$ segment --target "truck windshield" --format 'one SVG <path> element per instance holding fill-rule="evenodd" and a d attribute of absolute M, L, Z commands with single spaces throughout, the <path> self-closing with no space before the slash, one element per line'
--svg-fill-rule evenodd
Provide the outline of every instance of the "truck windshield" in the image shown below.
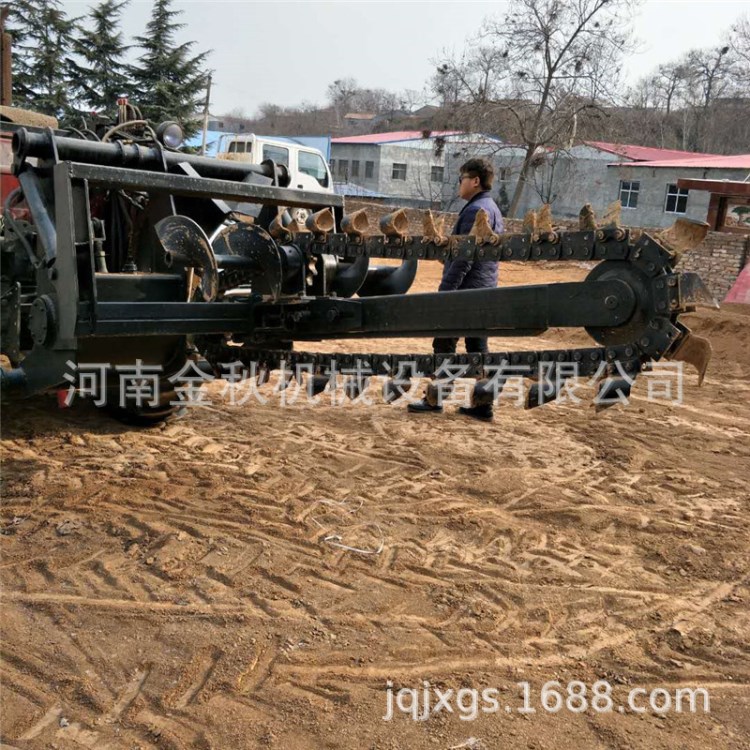
<path fill-rule="evenodd" d="M 315 178 L 322 187 L 328 187 L 329 183 L 328 174 L 323 160 L 320 155 L 304 151 L 300 151 L 298 155 L 298 168 L 299 172 L 309 175 Z"/>

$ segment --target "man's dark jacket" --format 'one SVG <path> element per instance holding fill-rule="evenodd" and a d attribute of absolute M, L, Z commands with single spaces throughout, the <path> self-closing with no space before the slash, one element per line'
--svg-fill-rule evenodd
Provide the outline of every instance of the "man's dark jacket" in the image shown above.
<path fill-rule="evenodd" d="M 441 291 L 484 288 L 497 286 L 498 263 L 494 261 L 475 262 L 463 260 L 446 261 L 439 289 Z M 468 234 L 472 227 L 478 210 L 483 209 L 488 213 L 490 226 L 495 233 L 503 233 L 503 222 L 501 213 L 497 205 L 491 197 L 489 191 L 482 191 L 471 198 L 461 210 L 453 231 L 454 235 Z"/>

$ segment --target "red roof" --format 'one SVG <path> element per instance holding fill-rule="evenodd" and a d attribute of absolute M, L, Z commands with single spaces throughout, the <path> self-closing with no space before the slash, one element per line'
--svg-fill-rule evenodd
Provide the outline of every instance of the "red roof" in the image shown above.
<path fill-rule="evenodd" d="M 665 161 L 670 160 L 692 159 L 698 156 L 711 156 L 707 154 L 668 149 L 664 149 L 641 146 L 593 141 L 584 141 L 585 145 L 639 162 L 659 160 Z"/>
<path fill-rule="evenodd" d="M 423 139 L 423 131 L 419 130 L 415 131 L 396 131 L 392 132 L 340 137 L 332 139 L 331 143 L 350 144 L 371 144 L 375 145 L 392 142 L 408 140 L 419 140 Z M 463 131 L 431 131 L 429 137 L 441 137 L 461 134 Z"/>
<path fill-rule="evenodd" d="M 650 161 L 628 162 L 616 163 L 608 166 L 652 167 L 654 168 L 665 167 L 717 169 L 737 169 L 750 170 L 750 154 L 721 156 L 696 154 L 691 159 L 669 159 Z"/>

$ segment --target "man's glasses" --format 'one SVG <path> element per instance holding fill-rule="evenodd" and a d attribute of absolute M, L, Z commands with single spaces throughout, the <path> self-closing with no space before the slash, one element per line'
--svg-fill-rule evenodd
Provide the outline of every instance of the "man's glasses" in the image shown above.
<path fill-rule="evenodd" d="M 458 179 L 458 184 L 460 185 L 463 180 L 466 179 L 472 179 L 474 178 L 470 175 L 466 174 L 462 175 L 460 175 Z"/>

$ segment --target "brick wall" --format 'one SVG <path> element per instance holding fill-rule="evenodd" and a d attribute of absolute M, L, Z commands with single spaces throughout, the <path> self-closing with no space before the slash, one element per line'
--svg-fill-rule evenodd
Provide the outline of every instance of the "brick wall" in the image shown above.
<path fill-rule="evenodd" d="M 742 269 L 750 259 L 750 235 L 716 232 L 709 232 L 705 240 L 698 248 L 685 254 L 679 263 L 678 270 L 697 272 L 718 301 L 722 302 Z"/>
<path fill-rule="evenodd" d="M 721 302 L 731 288 L 743 267 L 750 259 L 750 235 L 742 235 L 718 232 L 709 232 L 703 243 L 697 248 L 685 254 L 680 261 L 678 269 L 698 273 L 716 299 Z M 352 212 L 361 208 L 366 208 L 370 220 L 370 232 L 377 233 L 379 219 L 397 207 L 362 200 L 348 199 L 346 203 L 346 212 Z M 422 234 L 422 210 L 406 209 L 409 220 L 409 231 L 413 234 Z M 449 232 L 455 223 L 457 214 L 437 211 L 432 211 L 436 217 L 446 216 L 446 228 Z M 505 219 L 505 231 L 514 232 L 521 231 L 522 221 L 517 219 Z M 643 229 L 631 228 L 631 236 L 636 240 L 642 231 L 654 233 L 661 229 Z M 577 227 L 577 222 L 568 220 L 559 221 L 555 220 L 555 224 L 573 229 Z"/>

